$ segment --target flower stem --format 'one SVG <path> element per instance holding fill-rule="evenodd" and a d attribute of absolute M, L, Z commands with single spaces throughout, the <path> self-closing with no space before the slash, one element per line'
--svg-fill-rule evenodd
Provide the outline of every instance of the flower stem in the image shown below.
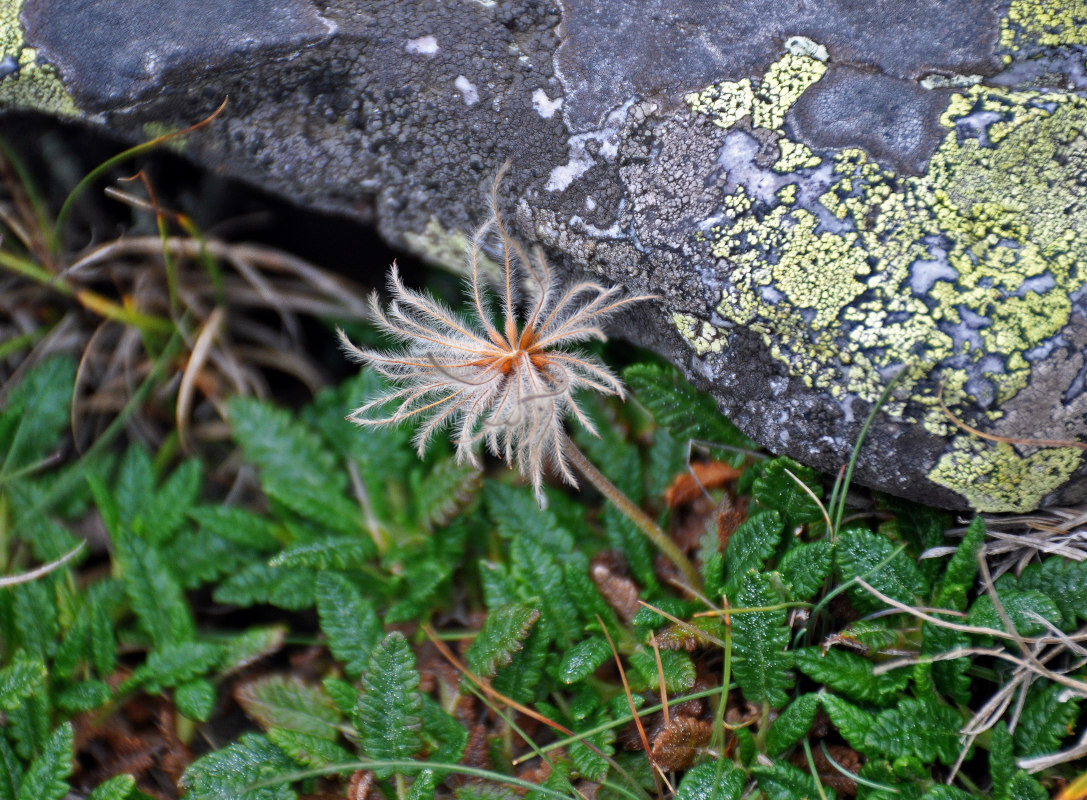
<path fill-rule="evenodd" d="M 585 455 L 569 437 L 565 437 L 563 452 L 572 464 L 586 479 L 624 514 L 680 571 L 690 587 L 695 589 L 701 585 L 699 573 L 691 562 L 670 537 L 639 507 L 635 504 L 591 463 Z"/>

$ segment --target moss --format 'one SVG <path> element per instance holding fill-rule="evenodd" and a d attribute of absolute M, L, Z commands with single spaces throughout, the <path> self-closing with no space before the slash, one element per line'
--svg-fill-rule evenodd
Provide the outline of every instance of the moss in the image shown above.
<path fill-rule="evenodd" d="M 0 106 L 31 109 L 62 116 L 77 116 L 79 112 L 73 99 L 61 81 L 54 66 L 41 62 L 35 49 L 25 46 L 24 33 L 19 17 L 23 5 L 22 0 L 0 0 L 0 61 L 11 58 L 18 65 L 18 69 L 0 79 Z"/>
<path fill-rule="evenodd" d="M 923 175 L 903 177 L 873 161 L 860 149 L 818 154 L 786 137 L 780 126 L 790 105 L 823 74 L 820 60 L 791 53 L 775 63 L 748 96 L 744 82 L 717 84 L 687 97 L 689 106 L 727 129 L 751 112 L 753 124 L 777 130 L 781 156 L 773 172 L 795 174 L 800 184 L 823 159 L 833 157 L 833 182 L 816 203 L 794 190 L 754 198 L 742 180 L 722 200 L 722 221 L 711 229 L 711 253 L 728 263 L 728 283 L 716 310 L 726 321 L 762 332 L 766 348 L 808 386 L 841 398 L 849 394 L 874 403 L 894 367 L 909 363 L 962 391 L 958 396 L 988 407 L 986 423 L 998 421 L 1001 407 L 1031 381 L 1030 351 L 1052 340 L 1071 319 L 1071 295 L 1085 283 L 1076 256 L 1087 251 L 1087 210 L 1080 187 L 1087 178 L 1087 101 L 1073 94 L 971 87 L 952 95 L 940 122 L 949 130 Z M 1047 451 L 1017 460 L 1014 449 L 975 445 L 972 438 L 949 424 L 933 396 L 920 396 L 910 406 L 922 411 L 904 419 L 950 441 L 930 479 L 959 493 L 981 510 L 1012 510 L 1036 503 L 1068 477 L 1079 461 L 1064 453 Z M 985 403 L 968 396 L 964 388 L 978 379 L 992 390 Z M 685 333 L 700 353 L 710 339 L 700 327 Z M 1018 478 L 1004 496 L 989 484 L 1013 475 Z M 971 470 L 961 469 L 966 453 L 980 462 Z"/>

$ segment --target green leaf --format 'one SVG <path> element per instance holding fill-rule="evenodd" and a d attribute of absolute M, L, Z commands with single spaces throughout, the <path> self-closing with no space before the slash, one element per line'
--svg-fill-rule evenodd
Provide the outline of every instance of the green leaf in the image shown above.
<path fill-rule="evenodd" d="M 993 796 L 999 798 L 1003 798 L 1008 796 L 1012 778 L 1017 769 L 1013 751 L 1013 741 L 1005 723 L 1001 720 L 991 728 L 990 741 L 989 763 L 993 786 Z"/>
<path fill-rule="evenodd" d="M 955 710 L 932 701 L 924 701 L 903 697 L 894 708 L 882 711 L 872 722 L 867 732 L 861 752 L 872 758 L 883 756 L 891 759 L 903 757 L 914 756 L 926 764 L 936 760 L 946 765 L 952 765 L 958 757 L 961 745 L 959 731 L 965 722 Z"/>
<path fill-rule="evenodd" d="M 42 658 L 50 656 L 56 651 L 59 628 L 56 598 L 54 587 L 55 575 L 36 581 L 17 585 L 11 588 L 14 624 L 24 656 Z"/>
<path fill-rule="evenodd" d="M 822 706 L 842 737 L 849 745 L 858 750 L 862 750 L 873 721 L 873 717 L 845 700 L 831 694 L 824 693 L 819 695 Z"/>
<path fill-rule="evenodd" d="M 803 694 L 791 702 L 771 724 L 766 741 L 766 753 L 771 757 L 779 755 L 799 741 L 806 737 L 813 724 L 819 703 L 819 694 Z"/>
<path fill-rule="evenodd" d="M 757 779 L 758 787 L 768 800 L 797 800 L 804 797 L 812 800 L 825 796 L 829 800 L 833 800 L 835 793 L 829 787 L 817 785 L 811 775 L 787 763 L 778 763 L 768 766 L 754 766 L 750 772 Z"/>
<path fill-rule="evenodd" d="M 338 738 L 341 714 L 321 687 L 308 684 L 295 676 L 285 675 L 267 675 L 248 682 L 235 690 L 235 697 L 247 714 L 265 729 L 281 728 L 333 741 Z"/>
<path fill-rule="evenodd" d="M 258 563 L 249 566 L 219 585 L 212 596 L 215 602 L 224 605 L 236 605 L 244 607 L 266 603 L 291 611 L 297 611 L 312 607 L 315 603 L 315 591 L 316 571 L 311 569 L 271 567 L 267 564 Z"/>
<path fill-rule="evenodd" d="M 196 521 L 202 530 L 233 543 L 241 548 L 258 550 L 264 552 L 273 551 L 279 548 L 281 544 L 276 532 L 276 526 L 268 519 L 243 508 L 224 505 L 197 506 L 189 510 L 188 515 Z"/>
<path fill-rule="evenodd" d="M 782 518 L 777 511 L 767 511 L 750 517 L 741 524 L 733 534 L 724 553 L 725 565 L 725 593 L 731 597 L 735 594 L 740 584 L 750 572 L 757 572 L 763 569 L 764 562 L 773 554 L 780 542 L 783 530 Z"/>
<path fill-rule="evenodd" d="M 355 721 L 364 754 L 374 760 L 401 760 L 413 758 L 421 750 L 422 702 L 419 690 L 420 678 L 415 668 L 415 658 L 402 633 L 392 632 L 385 637 L 374 650 L 362 680 Z M 375 774 L 382 778 L 388 777 L 394 770 L 388 769 L 375 769 Z"/>
<path fill-rule="evenodd" d="M 40 755 L 32 762 L 21 780 L 15 800 L 60 800 L 68 794 L 69 790 L 67 779 L 73 768 L 73 729 L 71 723 L 63 723 L 52 733 Z"/>
<path fill-rule="evenodd" d="M 187 768 L 180 783 L 181 787 L 188 790 L 185 800 L 297 800 L 297 794 L 287 785 L 288 777 L 298 771 L 295 762 L 265 736 L 245 733 L 238 741 L 219 751 L 203 756 Z M 256 784 L 273 781 L 273 785 L 254 788 Z"/>
<path fill-rule="evenodd" d="M 39 659 L 29 658 L 17 653 L 13 662 L 0 670 L 0 711 L 13 711 L 21 705 L 24 699 L 34 693 L 42 684 L 48 673 L 44 662 Z"/>
<path fill-rule="evenodd" d="M 185 521 L 188 513 L 196 503 L 203 483 L 203 473 L 201 463 L 193 458 L 181 463 L 152 496 L 142 501 L 147 510 L 140 515 L 143 526 L 143 534 L 157 544 L 164 543 L 177 533 Z"/>
<path fill-rule="evenodd" d="M 223 643 L 223 653 L 220 663 L 220 673 L 226 675 L 236 672 L 277 651 L 283 646 L 287 631 L 286 625 L 273 625 L 262 627 L 254 626 Z"/>
<path fill-rule="evenodd" d="M 823 493 L 822 483 L 818 473 L 786 457 L 781 457 L 770 460 L 752 486 L 752 496 L 763 508 L 776 510 L 780 515 L 786 529 L 792 531 L 799 526 L 824 519 L 823 511 L 813 497 L 820 498 Z M 798 479 L 809 491 L 802 489 L 793 476 Z"/>
<path fill-rule="evenodd" d="M 495 482 L 486 482 L 483 492 L 489 514 L 496 524 L 499 535 L 508 540 L 515 542 L 528 537 L 539 547 L 547 551 L 553 556 L 568 555 L 575 551 L 575 538 L 560 522 L 553 510 L 540 508 L 531 489 L 525 486 L 511 486 Z"/>
<path fill-rule="evenodd" d="M 275 567 L 306 567 L 322 570 L 354 570 L 364 566 L 377 554 L 372 540 L 362 536 L 336 536 L 317 541 L 304 543 L 285 549 L 271 560 L 270 564 Z"/>
<path fill-rule="evenodd" d="M 524 643 L 522 650 L 514 655 L 510 663 L 499 668 L 492 682 L 492 687 L 497 691 L 519 702 L 526 703 L 531 701 L 548 688 L 542 681 L 550 640 L 543 629 L 537 625 L 532 631 Z"/>
<path fill-rule="evenodd" d="M 956 787 L 940 784 L 929 789 L 921 796 L 921 800 L 976 800 L 976 796 Z"/>
<path fill-rule="evenodd" d="M 189 719 L 199 722 L 207 722 L 214 710 L 217 698 L 215 686 L 206 679 L 199 679 L 177 686 L 174 692 L 174 703 L 180 713 Z"/>
<path fill-rule="evenodd" d="M 457 719 L 443 709 L 437 702 L 427 695 L 423 695 L 422 715 L 423 725 L 422 735 L 427 745 L 429 760 L 440 763 L 457 763 L 462 759 L 469 736 L 468 731 Z"/>
<path fill-rule="evenodd" d="M 329 646 L 334 656 L 342 663 L 347 674 L 357 679 L 364 671 L 373 649 L 382 636 L 382 625 L 371 602 L 365 599 L 357 587 L 346 577 L 337 573 L 322 572 L 317 579 L 316 598 L 321 628 L 329 641 Z"/>
<path fill-rule="evenodd" d="M 182 586 L 186 589 L 194 589 L 234 573 L 257 558 L 257 551 L 240 548 L 232 542 L 205 530 L 184 530 L 178 534 L 167 544 L 162 546 L 161 553 Z"/>
<path fill-rule="evenodd" d="M 195 626 L 179 585 L 174 576 L 163 562 L 157 550 L 149 542 L 131 535 L 123 535 L 114 542 L 115 551 L 114 556 L 119 565 L 126 593 L 146 635 L 156 646 L 193 639 L 195 633 Z"/>
<path fill-rule="evenodd" d="M 524 642 L 539 619 L 540 613 L 536 608 L 522 604 L 509 604 L 491 610 L 482 628 L 464 655 L 468 665 L 479 677 L 492 678 L 499 668 L 512 662 L 514 655 L 522 650 Z"/>
<path fill-rule="evenodd" d="M 823 587 L 831 572 L 833 561 L 833 546 L 826 539 L 814 542 L 794 544 L 782 557 L 778 567 L 784 583 L 789 587 L 792 601 L 810 601 Z"/>
<path fill-rule="evenodd" d="M 973 588 L 977 571 L 977 554 L 984 543 L 985 535 L 985 525 L 982 517 L 976 517 L 969 526 L 962 540 L 950 560 L 934 596 L 933 606 L 962 612 L 967 607 L 967 593 Z"/>
<path fill-rule="evenodd" d="M 71 357 L 66 355 L 55 355 L 46 358 L 26 372 L 22 379 L 8 394 L 4 418 L 14 420 L 14 430 L 0 442 L 0 452 L 5 453 L 0 471 L 5 476 L 20 469 L 33 465 L 57 448 L 69 422 L 70 406 L 75 377 L 75 365 Z"/>
<path fill-rule="evenodd" d="M 844 583 L 858 577 L 884 594 L 900 602 L 910 604 L 925 592 L 924 581 L 914 561 L 903 551 L 896 551 L 895 545 L 884 537 L 864 529 L 854 528 L 842 532 L 835 547 L 835 555 L 840 581 Z M 884 607 L 883 603 L 857 584 L 850 584 L 848 595 L 855 609 L 862 614 L 872 613 Z"/>
<path fill-rule="evenodd" d="M 105 682 L 98 680 L 87 680 L 69 686 L 56 694 L 55 699 L 57 707 L 71 714 L 87 712 L 102 706 L 111 699 L 112 693 L 109 687 Z"/>
<path fill-rule="evenodd" d="M 730 598 L 733 611 L 732 617 L 733 672 L 746 700 L 755 703 L 768 702 L 774 709 L 782 706 L 789 700 L 784 690 L 793 685 L 793 675 L 790 669 L 793 663 L 792 653 L 786 650 L 791 637 L 786 612 L 766 573 L 747 573 L 741 582 L 734 596 Z M 778 605 L 774 610 L 744 612 L 749 608 L 764 608 Z"/>
<path fill-rule="evenodd" d="M 1021 636 L 1035 636 L 1047 631 L 1046 625 L 1035 617 L 1039 616 L 1058 627 L 1061 620 L 1061 613 L 1054 602 L 1042 592 L 1032 590 L 1028 591 L 1004 590 L 997 593 L 1006 614 Z M 1004 631 L 1006 626 L 1002 618 L 997 611 L 990 595 L 986 594 L 977 598 L 970 608 L 967 617 L 967 624 Z"/>
<path fill-rule="evenodd" d="M 906 669 L 900 669 L 875 676 L 872 662 L 854 653 L 836 649 L 830 649 L 824 653 L 820 647 L 806 647 L 795 650 L 796 667 L 816 681 L 857 702 L 885 705 L 895 701 L 897 694 L 907 686 L 910 672 Z"/>
<path fill-rule="evenodd" d="M 1075 628 L 1077 619 L 1087 620 L 1087 561 L 1077 562 L 1056 556 L 1049 556 L 1039 563 L 1035 562 L 1027 566 L 1019 577 L 1018 588 L 1025 591 L 1030 590 L 1040 591 L 1052 600 L 1061 612 L 1061 628 L 1066 631 L 1071 631 Z"/>
<path fill-rule="evenodd" d="M 1009 800 L 1049 800 L 1050 794 L 1042 784 L 1024 770 L 1018 770 L 1014 775 L 1009 785 L 1007 796 Z"/>
<path fill-rule="evenodd" d="M 357 706 L 358 696 L 358 691 L 352 684 L 337 678 L 327 677 L 322 681 L 322 685 L 332 702 L 342 713 L 349 716 L 354 714 Z"/>
<path fill-rule="evenodd" d="M 356 760 L 350 753 L 330 739 L 314 736 L 294 730 L 272 727 L 267 732 L 268 738 L 292 759 L 305 767 L 316 769 L 335 764 L 348 764 Z"/>
<path fill-rule="evenodd" d="M 150 653 L 144 665 L 137 668 L 124 683 L 122 691 L 128 691 L 138 686 L 144 686 L 149 693 L 157 693 L 165 687 L 173 687 L 190 681 L 207 673 L 220 662 L 223 652 L 221 645 L 208 642 L 178 642 L 157 647 Z"/>
<path fill-rule="evenodd" d="M 724 758 L 700 764 L 687 771 L 678 787 L 676 795 L 677 800 L 739 800 L 746 781 L 744 772 Z"/>
<path fill-rule="evenodd" d="M 600 636 L 590 636 L 570 648 L 564 653 L 558 669 L 559 680 L 568 685 L 575 683 L 591 675 L 611 657 L 611 650 L 606 640 Z"/>
<path fill-rule="evenodd" d="M 416 522 L 420 529 L 429 531 L 446 524 L 463 508 L 467 505 L 477 493 L 481 484 L 481 472 L 470 464 L 459 464 L 455 458 L 449 457 L 438 462 L 424 477 L 418 472 L 412 473 L 412 493 Z"/>
<path fill-rule="evenodd" d="M 408 593 L 391 605 L 385 615 L 386 623 L 409 622 L 427 616 L 457 563 L 458 559 L 433 557 L 428 554 L 412 560 L 405 571 L 403 583 Z"/>
<path fill-rule="evenodd" d="M 1078 696 L 1064 697 L 1066 689 L 1058 684 L 1050 684 L 1040 689 L 1037 683 L 1030 693 L 1014 733 L 1014 749 L 1017 757 L 1024 758 L 1055 752 L 1060 749 L 1060 743 L 1071 731 L 1077 716 L 1080 702 Z"/>
<path fill-rule="evenodd" d="M 651 413 L 658 424 L 668 428 L 675 439 L 684 443 L 692 439 L 708 441 L 754 451 L 759 448 L 719 413 L 715 402 L 709 395 L 696 391 L 674 368 L 642 363 L 624 369 L 623 377 L 638 401 Z M 736 461 L 743 460 L 741 453 Z"/>
<path fill-rule="evenodd" d="M 569 597 L 564 582 L 562 569 L 552 554 L 530 536 L 520 536 L 511 546 L 512 575 L 522 601 L 538 607 L 541 613 L 539 624 L 544 630 L 548 638 L 556 642 L 561 648 L 565 648 L 580 637 L 579 617 L 577 608 Z"/>
<path fill-rule="evenodd" d="M 666 689 L 670 695 L 686 692 L 693 687 L 697 676 L 695 666 L 686 652 L 664 650 L 660 651 L 661 669 L 658 669 L 655 653 L 644 649 L 632 653 L 630 657 L 631 664 L 642 679 L 641 686 L 654 688 L 659 686 L 660 675 L 663 671 Z M 627 676 L 633 681 L 636 676 L 631 674 Z"/>
<path fill-rule="evenodd" d="M 121 774 L 110 778 L 98 786 L 87 796 L 86 800 L 126 800 L 136 788 L 136 779 L 130 774 Z"/>
<path fill-rule="evenodd" d="M 16 800 L 17 791 L 22 775 L 22 766 L 5 738 L 0 735 L 0 800 Z"/>

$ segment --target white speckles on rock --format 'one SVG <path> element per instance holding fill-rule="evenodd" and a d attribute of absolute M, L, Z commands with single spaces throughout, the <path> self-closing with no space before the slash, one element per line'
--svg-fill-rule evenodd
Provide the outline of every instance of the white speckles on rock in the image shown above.
<path fill-rule="evenodd" d="M 590 196 L 585 196 L 585 206 L 587 211 L 591 212 L 595 210 L 597 206 L 596 201 Z"/>
<path fill-rule="evenodd" d="M 829 54 L 825 46 L 814 41 L 806 36 L 791 36 L 786 42 L 784 46 L 786 50 L 794 55 L 806 56 L 825 63 L 829 59 Z"/>
<path fill-rule="evenodd" d="M 551 100 L 543 89 L 537 88 L 532 95 L 533 106 L 541 118 L 547 119 L 551 118 L 554 114 L 563 105 L 563 98 L 561 97 Z"/>
<path fill-rule="evenodd" d="M 574 181 L 596 163 L 595 157 L 588 152 L 588 142 L 596 143 L 596 154 L 607 161 L 613 160 L 618 151 L 619 132 L 635 100 L 631 99 L 608 114 L 605 126 L 600 129 L 575 135 L 568 140 L 569 158 L 567 164 L 553 168 L 544 187 L 546 191 L 563 191 Z"/>
<path fill-rule="evenodd" d="M 414 39 L 408 40 L 405 45 L 405 50 L 409 53 L 415 55 L 435 55 L 439 50 L 438 40 L 432 35 L 427 35 Z"/>
<path fill-rule="evenodd" d="M 467 106 L 471 106 L 479 101 L 479 96 L 477 87 L 473 84 L 463 75 L 459 75 L 455 80 L 454 85 L 461 94 L 464 101 Z"/>

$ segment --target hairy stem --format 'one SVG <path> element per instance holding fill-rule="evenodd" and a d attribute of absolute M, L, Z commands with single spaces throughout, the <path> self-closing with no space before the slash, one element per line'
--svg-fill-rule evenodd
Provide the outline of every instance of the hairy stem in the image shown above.
<path fill-rule="evenodd" d="M 573 466 L 625 516 L 640 529 L 643 533 L 680 571 L 690 587 L 696 590 L 701 584 L 699 573 L 691 562 L 674 542 L 641 508 L 636 505 L 591 463 L 585 455 L 569 437 L 564 437 L 563 451 Z"/>

